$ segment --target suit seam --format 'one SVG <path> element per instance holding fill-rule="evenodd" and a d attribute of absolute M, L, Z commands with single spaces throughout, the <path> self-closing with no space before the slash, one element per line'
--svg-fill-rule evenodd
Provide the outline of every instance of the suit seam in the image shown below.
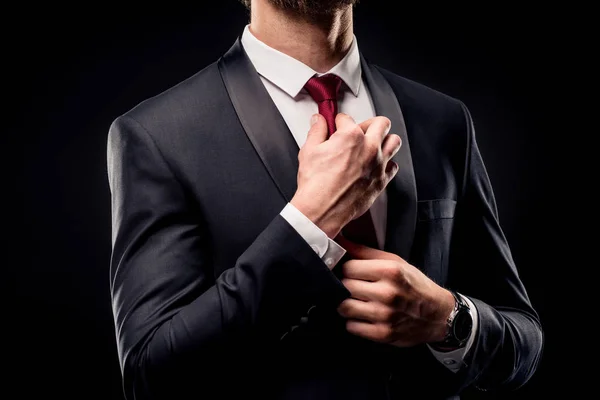
<path fill-rule="evenodd" d="M 460 105 L 464 121 L 466 138 L 465 155 L 464 167 L 461 188 L 461 193 L 460 198 L 463 199 L 465 198 L 468 184 L 468 178 L 471 162 L 472 131 L 471 120 L 469 113 L 465 104 L 461 100 L 456 100 Z"/>
<path fill-rule="evenodd" d="M 139 121 L 132 117 L 127 115 L 122 115 L 121 118 L 130 120 L 140 127 L 141 129 L 147 136 L 160 157 L 166 166 L 168 171 L 173 176 L 182 191 L 185 198 L 185 187 L 173 168 L 172 166 L 164 155 L 153 136 L 150 133 Z"/>

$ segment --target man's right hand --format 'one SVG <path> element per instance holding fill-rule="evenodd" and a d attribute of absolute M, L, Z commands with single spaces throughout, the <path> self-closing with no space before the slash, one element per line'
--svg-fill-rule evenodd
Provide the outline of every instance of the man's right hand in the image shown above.
<path fill-rule="evenodd" d="M 346 224 L 366 212 L 397 172 L 399 166 L 391 159 L 401 147 L 401 138 L 397 135 L 388 133 L 392 124 L 387 117 L 375 117 L 358 124 L 348 115 L 340 113 L 336 117 L 337 131 L 328 138 L 327 125 L 323 116 L 316 113 L 313 117 L 313 123 L 304 146 L 300 149 L 297 191 L 290 203 L 305 215 L 331 238 L 335 238 Z"/>

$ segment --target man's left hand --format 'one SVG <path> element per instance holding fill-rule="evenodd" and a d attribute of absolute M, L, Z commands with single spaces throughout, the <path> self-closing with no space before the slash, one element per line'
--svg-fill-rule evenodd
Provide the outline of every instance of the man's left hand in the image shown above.
<path fill-rule="evenodd" d="M 347 319 L 346 327 L 349 333 L 374 341 L 391 344 L 401 347 L 406 347 L 424 343 L 440 342 L 444 339 L 447 328 L 446 321 L 454 306 L 454 298 L 451 292 L 439 286 L 419 270 L 397 255 L 351 242 L 339 235 L 336 240 L 353 258 L 342 265 L 343 278 L 342 282 L 351 293 L 351 297 L 343 301 L 338 308 L 339 314 Z"/>

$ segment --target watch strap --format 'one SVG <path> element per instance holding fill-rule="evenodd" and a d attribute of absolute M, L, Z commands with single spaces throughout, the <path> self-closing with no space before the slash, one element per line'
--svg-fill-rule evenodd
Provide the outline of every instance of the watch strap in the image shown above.
<path fill-rule="evenodd" d="M 429 344 L 438 351 L 451 351 L 464 346 L 467 340 L 460 341 L 459 339 L 455 337 L 454 330 L 454 325 L 455 319 L 459 312 L 470 312 L 470 308 L 468 304 L 460 294 L 453 290 L 449 290 L 455 299 L 455 303 L 454 307 L 446 321 L 447 325 L 447 332 L 445 338 L 440 342 Z"/>

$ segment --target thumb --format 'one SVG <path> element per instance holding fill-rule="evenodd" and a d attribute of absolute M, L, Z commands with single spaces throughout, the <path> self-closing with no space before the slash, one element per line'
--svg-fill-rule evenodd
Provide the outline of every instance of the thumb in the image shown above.
<path fill-rule="evenodd" d="M 350 256 L 355 259 L 366 260 L 397 260 L 400 258 L 395 254 L 387 252 L 361 244 L 352 241 L 346 238 L 340 233 L 335 239 L 336 242 L 347 251 Z"/>
<path fill-rule="evenodd" d="M 322 115 L 318 114 L 314 114 L 311 119 L 311 127 L 307 135 L 305 145 L 311 146 L 315 146 L 322 143 L 327 140 L 328 134 L 328 130 L 327 125 L 325 119 Z"/>

